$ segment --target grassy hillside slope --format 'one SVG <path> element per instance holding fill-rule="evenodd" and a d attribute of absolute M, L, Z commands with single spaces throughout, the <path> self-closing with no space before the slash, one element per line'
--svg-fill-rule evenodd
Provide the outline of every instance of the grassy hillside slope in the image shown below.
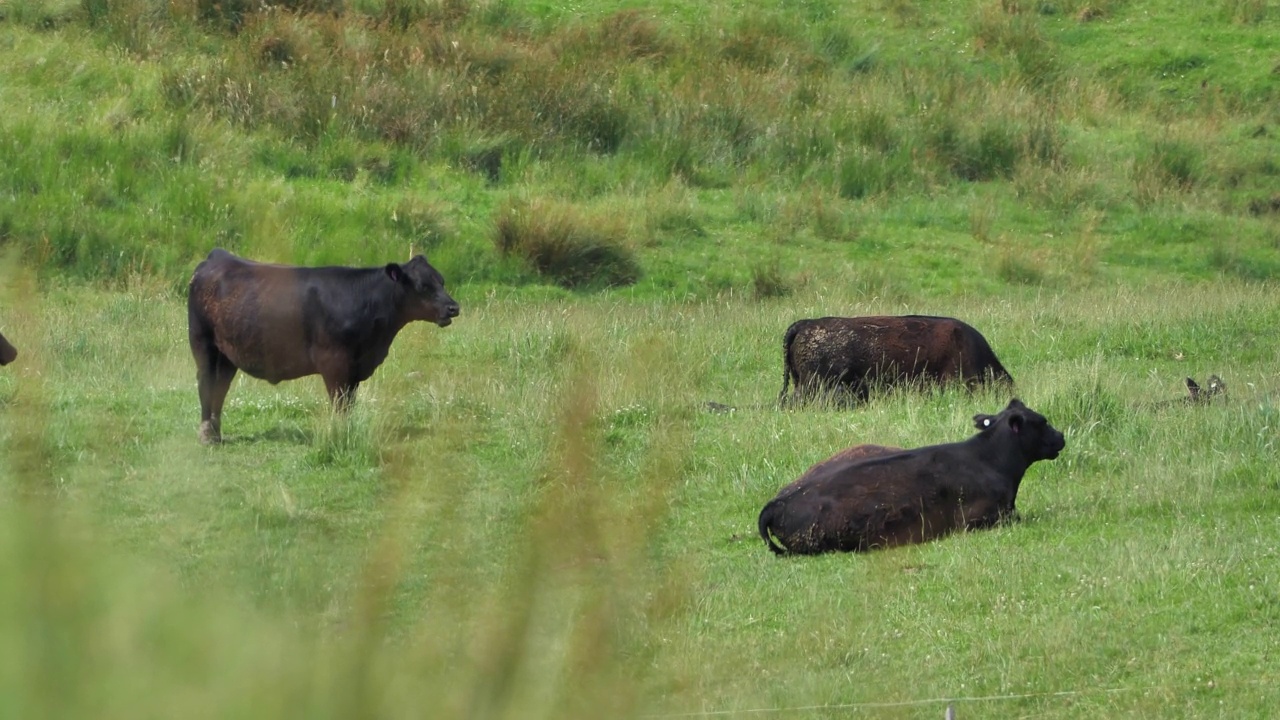
<path fill-rule="evenodd" d="M 732 290 L 783 292 L 812 281 L 900 285 L 915 293 L 989 292 L 1007 283 L 1060 286 L 1152 276 L 1270 278 L 1276 271 L 1280 42 L 1265 4 L 1232 0 L 1188 9 L 1177 3 L 944 3 L 714 5 L 694 19 L 679 3 L 630 9 L 459 2 L 352 6 L 338 16 L 271 11 L 229 16 L 237 5 L 9 3 L 1 49 L 8 72 L 0 130 L 13 152 L 0 177 L 7 204 L 0 225 L 27 262 L 49 273 L 110 281 L 138 272 L 179 282 L 212 245 L 294 262 L 381 262 L 413 247 L 428 250 L 454 281 L 496 286 L 554 281 L 517 261 L 521 251 L 555 248 L 565 225 L 582 229 L 574 242 L 617 247 L 639 259 L 638 295 L 705 296 Z M 509 259 L 499 257 L 499 227 L 515 226 Z M 557 228 L 519 221 L 522 214 L 562 218 Z"/>

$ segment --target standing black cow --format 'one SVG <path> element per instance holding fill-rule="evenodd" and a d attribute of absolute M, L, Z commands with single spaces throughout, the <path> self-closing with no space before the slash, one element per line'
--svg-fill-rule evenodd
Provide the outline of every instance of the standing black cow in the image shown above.
<path fill-rule="evenodd" d="M 17 356 L 17 349 L 0 333 L 0 366 L 6 365 L 14 361 Z"/>
<path fill-rule="evenodd" d="M 398 332 L 410 321 L 425 320 L 445 328 L 459 313 L 459 306 L 445 290 L 443 276 L 420 254 L 406 263 L 369 268 L 327 267 L 306 268 L 247 261 L 217 248 L 195 268 L 188 295 L 190 345 L 197 365 L 201 409 L 200 442 L 207 444 L 221 442 L 220 424 L 222 405 L 237 369 L 273 383 L 320 373 L 335 407 L 343 410 L 353 400 L 357 387 L 384 361 Z"/>
<path fill-rule="evenodd" d="M 1013 382 L 982 334 L 967 324 L 954 318 L 909 315 L 847 318 L 833 317 L 798 320 L 789 327 L 784 337 L 784 382 L 778 403 L 785 405 L 789 385 L 794 382 L 796 399 L 809 399 L 822 391 L 841 390 L 860 400 L 866 400 L 873 385 L 889 386 L 907 381 L 945 382 L 959 379 L 971 387 L 992 380 Z"/>
<path fill-rule="evenodd" d="M 814 466 L 801 479 L 784 487 L 763 509 L 758 520 L 759 533 L 774 553 L 814 554 L 831 551 L 863 551 L 931 540 L 959 529 L 984 529 L 1016 514 L 1016 495 L 1027 468 L 1036 461 L 1056 458 L 1065 446 L 1064 436 L 1043 417 L 1015 399 L 997 416 L 976 415 L 974 419 L 981 432 L 966 441 L 841 460 L 837 457 Z"/>

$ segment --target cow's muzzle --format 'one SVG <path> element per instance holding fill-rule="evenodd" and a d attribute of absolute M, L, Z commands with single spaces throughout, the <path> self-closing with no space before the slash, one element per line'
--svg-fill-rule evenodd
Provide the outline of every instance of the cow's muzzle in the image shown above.
<path fill-rule="evenodd" d="M 457 317 L 460 313 L 460 306 L 456 303 L 450 303 L 444 307 L 444 311 L 436 321 L 438 327 L 446 327 L 452 323 L 452 318 Z"/>

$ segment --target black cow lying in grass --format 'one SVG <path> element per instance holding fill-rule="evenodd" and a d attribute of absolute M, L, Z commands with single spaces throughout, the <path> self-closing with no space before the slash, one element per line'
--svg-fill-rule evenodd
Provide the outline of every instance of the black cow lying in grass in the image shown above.
<path fill-rule="evenodd" d="M 220 423 L 223 403 L 237 369 L 273 383 L 320 373 L 335 407 L 342 410 L 352 401 L 359 383 L 368 379 L 387 356 L 393 339 L 406 324 L 419 319 L 447 327 L 459 313 L 459 306 L 445 290 L 443 276 L 419 254 L 406 263 L 367 268 L 329 267 L 308 268 L 250 262 L 217 248 L 196 268 L 190 284 L 188 300 L 190 345 L 197 365 L 201 412 L 200 441 L 207 444 L 221 442 Z"/>
<path fill-rule="evenodd" d="M 798 320 L 784 334 L 784 384 L 779 396 L 780 406 L 788 404 L 788 387 L 794 382 L 794 400 L 808 400 L 824 391 L 838 391 L 849 399 L 866 401 L 873 386 L 891 386 L 911 382 L 936 384 L 958 381 L 971 387 L 994 380 L 1012 383 L 1012 378 L 1000 362 L 984 337 L 974 328 L 955 318 L 910 315 L 844 318 L 834 317 Z"/>
<path fill-rule="evenodd" d="M 842 458 L 840 454 L 811 468 L 804 476 L 784 488 L 762 509 L 757 526 L 762 537 L 774 553 L 814 554 L 831 551 L 864 551 L 932 540 L 956 530 L 987 528 L 1015 515 L 1017 490 L 1028 467 L 1037 461 L 1056 458 L 1066 445 L 1063 435 L 1042 416 L 1015 399 L 997 416 L 975 415 L 980 432 L 966 441 L 893 452 L 892 448 Z"/>
<path fill-rule="evenodd" d="M 4 336 L 0 333 L 0 366 L 6 365 L 14 361 L 17 356 L 17 349 L 11 344 L 10 344 Z"/>

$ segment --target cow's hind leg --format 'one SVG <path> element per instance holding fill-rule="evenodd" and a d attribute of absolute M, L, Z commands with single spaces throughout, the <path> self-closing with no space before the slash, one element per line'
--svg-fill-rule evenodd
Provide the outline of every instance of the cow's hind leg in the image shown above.
<path fill-rule="evenodd" d="M 199 441 L 204 445 L 221 443 L 220 423 L 223 405 L 233 379 L 237 371 L 237 367 L 208 340 L 192 337 L 192 350 L 196 361 L 198 385 L 201 408 L 201 421 L 199 431 Z"/>

